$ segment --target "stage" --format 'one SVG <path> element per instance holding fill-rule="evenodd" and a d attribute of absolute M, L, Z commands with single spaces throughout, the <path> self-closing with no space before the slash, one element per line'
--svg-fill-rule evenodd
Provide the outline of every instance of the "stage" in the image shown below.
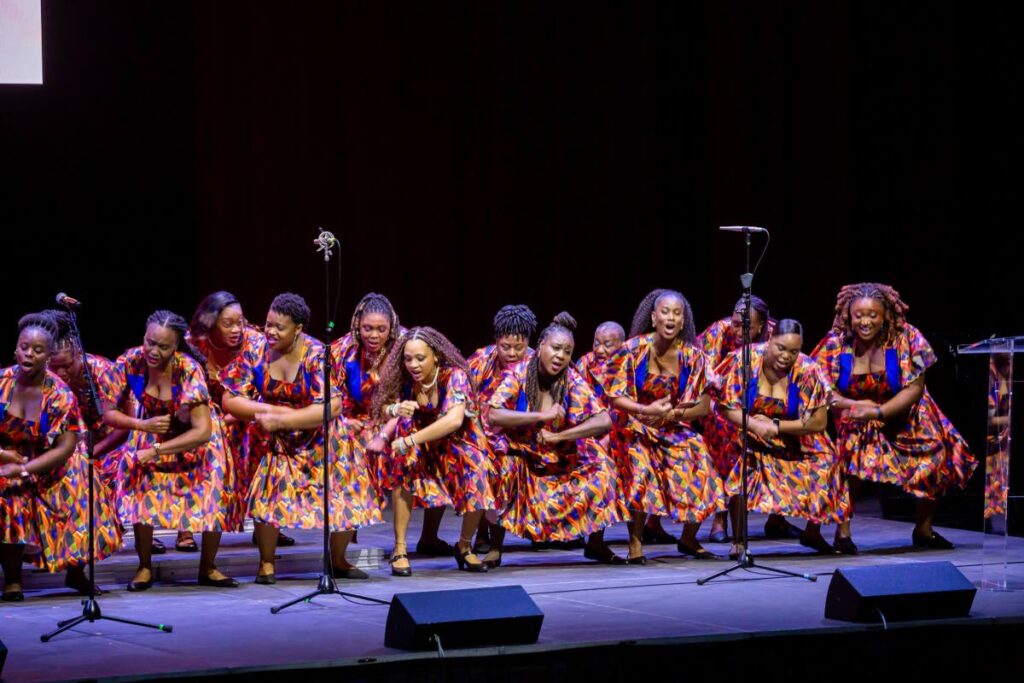
<path fill-rule="evenodd" d="M 648 566 L 602 566 L 583 559 L 581 550 L 534 550 L 523 540 L 510 539 L 502 567 L 484 576 L 456 571 L 453 559 L 413 557 L 414 577 L 393 579 L 382 559 L 392 540 L 388 524 L 362 531 L 350 558 L 371 569 L 371 580 L 341 582 L 341 589 L 387 600 L 395 593 L 521 584 L 546 615 L 537 645 L 446 652 L 448 658 L 439 663 L 437 653 L 404 653 L 382 645 L 388 608 L 325 595 L 272 616 L 269 608 L 313 589 L 319 551 L 317 532 L 299 532 L 300 544 L 283 550 L 277 574 L 306 571 L 270 586 L 255 585 L 256 551 L 245 534 L 226 535 L 220 567 L 244 582 L 240 589 L 213 589 L 194 585 L 197 555 L 174 552 L 156 557 L 161 583 L 146 593 L 132 594 L 123 589 L 136 564 L 130 550 L 100 564 L 101 586 L 112 590 L 99 599 L 105 614 L 174 625 L 172 634 L 107 622 L 81 626 L 44 644 L 38 637 L 81 611 L 78 597 L 58 587 L 60 577 L 28 575 L 26 603 L 0 606 L 0 637 L 9 649 L 3 681 L 49 681 L 134 676 L 147 678 L 177 673 L 217 677 L 231 674 L 274 675 L 274 668 L 301 668 L 305 678 L 388 678 L 445 667 L 454 667 L 470 678 L 487 671 L 502 671 L 503 677 L 555 678 L 559 667 L 600 668 L 627 656 L 621 648 L 646 652 L 641 661 L 618 667 L 616 676 L 653 666 L 660 656 L 716 671 L 716 647 L 730 653 L 778 650 L 789 661 L 811 645 L 818 658 L 834 655 L 834 645 L 812 645 L 816 636 L 830 642 L 839 636 L 844 657 L 861 656 L 848 648 L 857 638 L 876 637 L 881 627 L 825 620 L 822 615 L 831 573 L 838 567 L 950 560 L 976 585 L 982 577 L 982 534 L 945 528 L 941 532 L 960 546 L 953 552 L 919 551 L 910 546 L 911 525 L 862 514 L 856 521 L 855 538 L 863 553 L 855 557 L 820 557 L 792 542 L 754 538 L 752 549 L 763 563 L 819 577 L 816 582 L 771 576 L 756 570 L 742 571 L 700 587 L 695 581 L 728 564 L 682 558 L 671 545 L 648 546 Z M 1024 625 L 1024 591 L 978 591 L 969 619 L 942 622 L 937 631 L 922 623 L 890 625 L 888 644 L 900 642 L 893 633 L 909 638 L 925 637 L 941 650 L 943 633 L 963 643 L 962 628 L 990 644 Z M 1011 539 L 1009 574 L 1012 585 L 1024 585 L 1024 539 Z M 620 523 L 607 534 L 615 549 L 624 555 L 625 526 Z M 441 536 L 453 541 L 457 536 L 457 518 L 447 514 Z M 759 536 L 764 518 L 754 514 L 750 528 Z M 728 546 L 707 543 L 708 548 L 724 555 Z M 410 532 L 418 533 L 418 514 Z M 701 654 L 684 654 L 695 646 Z"/>

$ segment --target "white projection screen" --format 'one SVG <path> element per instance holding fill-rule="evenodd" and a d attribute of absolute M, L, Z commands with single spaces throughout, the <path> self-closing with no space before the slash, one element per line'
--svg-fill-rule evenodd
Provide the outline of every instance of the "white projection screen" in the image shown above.
<path fill-rule="evenodd" d="M 0 84 L 43 84 L 41 10 L 41 0 L 0 0 Z"/>

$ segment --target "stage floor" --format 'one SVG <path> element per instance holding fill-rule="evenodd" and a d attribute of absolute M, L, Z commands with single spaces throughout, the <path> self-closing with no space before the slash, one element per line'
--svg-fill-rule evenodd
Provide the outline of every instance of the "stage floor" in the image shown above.
<path fill-rule="evenodd" d="M 862 554 L 855 557 L 819 557 L 796 542 L 759 539 L 764 517 L 751 516 L 752 550 L 763 564 L 818 576 L 818 582 L 776 577 L 757 570 L 740 571 L 700 587 L 695 581 L 730 564 L 682 558 L 671 545 L 648 546 L 649 565 L 612 567 L 585 561 L 580 550 L 532 550 L 527 542 L 509 537 L 503 567 L 484 575 L 457 572 L 452 558 L 413 558 L 414 577 L 393 579 L 382 559 L 392 540 L 390 525 L 361 530 L 352 555 L 363 566 L 375 566 L 368 581 L 340 581 L 341 589 L 386 600 L 395 593 L 521 584 L 546 615 L 538 646 L 502 648 L 503 652 L 571 647 L 595 642 L 696 637 L 711 639 L 766 633 L 866 628 L 824 619 L 823 610 L 831 573 L 838 567 L 949 560 L 978 586 L 985 572 L 981 533 L 943 529 L 941 533 L 960 546 L 951 552 L 914 550 L 910 543 L 911 525 L 862 514 L 853 529 Z M 0 638 L 9 650 L 3 681 L 44 681 L 329 663 L 355 666 L 368 657 L 380 663 L 393 658 L 436 657 L 433 653 L 409 654 L 383 647 L 387 606 L 349 602 L 337 596 L 322 596 L 272 616 L 269 608 L 314 589 L 319 557 L 319 533 L 299 532 L 300 544 L 285 551 L 277 575 L 302 570 L 270 587 L 252 584 L 257 556 L 247 534 L 226 535 L 220 566 L 244 582 L 239 589 L 209 589 L 194 584 L 196 556 L 170 552 L 159 558 L 162 583 L 140 595 L 123 589 L 135 566 L 130 549 L 101 564 L 101 585 L 110 591 L 99 599 L 105 614 L 174 625 L 171 634 L 106 621 L 82 625 L 44 644 L 38 637 L 54 628 L 57 621 L 80 614 L 80 597 L 58 587 L 50 577 L 30 576 L 24 604 L 0 603 Z M 979 590 L 970 616 L 974 621 L 1024 617 L 1024 590 Z M 1024 586 L 1024 539 L 1011 539 L 1007 558 L 1010 587 Z M 607 535 L 617 551 L 625 555 L 625 526 L 619 523 Z M 448 514 L 441 535 L 453 542 L 458 533 L 458 519 Z M 707 543 L 708 548 L 724 556 L 729 546 Z M 420 525 L 417 514 L 410 535 L 413 544 Z M 670 532 L 678 532 L 678 525 L 666 525 Z"/>

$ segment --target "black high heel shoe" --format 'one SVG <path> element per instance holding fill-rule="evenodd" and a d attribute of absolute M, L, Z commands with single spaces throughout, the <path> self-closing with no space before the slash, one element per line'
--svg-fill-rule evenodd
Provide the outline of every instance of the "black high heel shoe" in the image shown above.
<path fill-rule="evenodd" d="M 474 563 L 468 562 L 466 558 L 469 554 L 474 554 L 471 547 L 468 548 L 464 551 L 459 549 L 457 544 L 456 546 L 454 556 L 459 570 L 477 573 L 486 573 L 489 569 L 488 565 L 482 562 Z"/>
<path fill-rule="evenodd" d="M 408 577 L 412 576 L 412 568 L 409 566 L 402 568 L 395 568 L 394 563 L 399 560 L 404 559 L 408 560 L 408 556 L 405 552 L 401 554 L 392 555 L 389 561 L 391 568 L 391 575 L 399 577 Z"/>

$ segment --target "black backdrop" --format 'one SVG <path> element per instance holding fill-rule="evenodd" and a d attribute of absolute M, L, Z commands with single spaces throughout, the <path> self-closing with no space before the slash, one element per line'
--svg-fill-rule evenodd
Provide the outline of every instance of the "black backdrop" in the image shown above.
<path fill-rule="evenodd" d="M 343 271 L 338 321 L 342 329 L 357 298 L 369 290 L 386 292 L 407 324 L 434 324 L 467 351 L 488 341 L 492 312 L 505 303 L 529 303 L 543 321 L 565 308 L 580 320 L 579 346 L 588 346 L 593 326 L 608 317 L 627 323 L 639 298 L 652 287 L 670 286 L 689 295 L 699 327 L 728 312 L 738 293 L 742 239 L 716 231 L 719 224 L 767 225 L 775 237 L 754 285 L 777 315 L 804 321 L 810 346 L 827 330 L 837 287 L 860 279 L 892 282 L 911 305 L 911 318 L 938 346 L 948 371 L 947 343 L 996 334 L 1024 333 L 1016 249 L 1021 53 L 1010 11 L 979 3 L 806 2 L 518 3 L 283 3 L 43 2 L 45 86 L 0 86 L 3 255 L 0 348 L 13 348 L 18 315 L 47 305 L 60 289 L 82 298 L 85 341 L 108 356 L 140 341 L 147 313 L 167 307 L 189 316 L 201 295 L 223 287 L 238 294 L 252 320 L 260 321 L 273 294 L 290 289 L 306 296 L 314 311 L 313 333 L 323 330 L 322 266 L 311 243 L 321 225 L 340 236 Z M 939 372 L 940 401 L 958 410 Z"/>

